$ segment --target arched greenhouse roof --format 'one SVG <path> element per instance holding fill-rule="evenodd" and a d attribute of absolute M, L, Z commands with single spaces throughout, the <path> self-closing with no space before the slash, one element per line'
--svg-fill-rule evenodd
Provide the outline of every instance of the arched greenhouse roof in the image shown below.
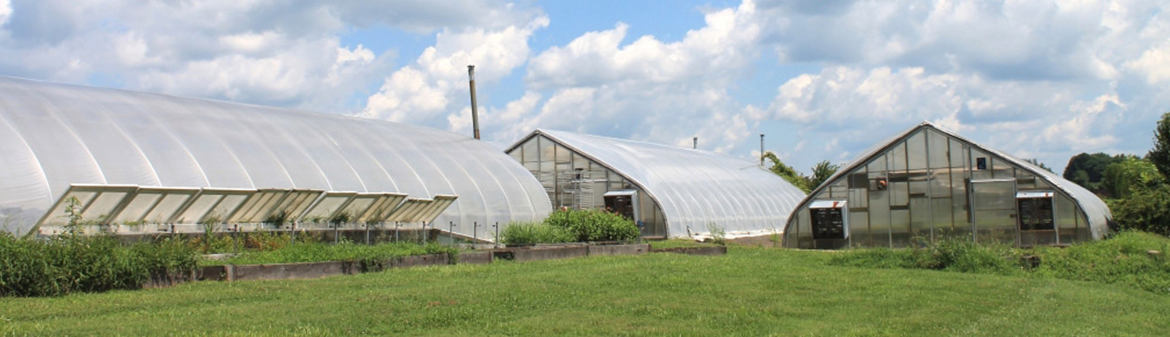
<path fill-rule="evenodd" d="M 660 206 L 667 223 L 668 237 L 702 236 L 710 235 L 710 225 L 720 226 L 729 237 L 761 235 L 781 232 L 786 223 L 789 213 L 806 196 L 803 192 L 780 177 L 750 161 L 714 152 L 569 132 L 539 129 L 516 143 L 513 148 L 536 136 L 541 135 L 614 171 L 640 188 Z"/>
<path fill-rule="evenodd" d="M 445 228 L 449 220 L 458 224 L 456 232 L 471 232 L 472 222 L 486 223 L 540 220 L 552 210 L 540 183 L 517 162 L 488 144 L 463 135 L 419 126 L 279 108 L 0 77 L 0 213 L 9 232 L 24 233 L 73 185 L 123 185 L 231 189 L 284 189 L 397 193 L 419 198 L 453 194 L 459 198 L 435 220 Z"/>

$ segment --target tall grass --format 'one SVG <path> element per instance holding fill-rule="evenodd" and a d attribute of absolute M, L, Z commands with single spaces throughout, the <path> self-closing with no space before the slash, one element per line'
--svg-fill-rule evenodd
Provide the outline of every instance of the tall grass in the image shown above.
<path fill-rule="evenodd" d="M 1106 240 L 1076 244 L 1068 248 L 1048 247 L 1024 249 L 1005 246 L 976 244 L 964 238 L 947 238 L 924 247 L 894 250 L 885 248 L 850 250 L 835 256 L 829 260 L 829 264 L 855 267 L 929 269 L 960 272 L 1008 275 L 1015 274 L 1024 274 L 1033 276 L 1121 284 L 1161 294 L 1170 294 L 1170 261 L 1166 256 L 1170 250 L 1170 239 L 1158 235 L 1141 232 L 1122 232 Z"/>
<path fill-rule="evenodd" d="M 68 235 L 42 240 L 19 239 L 7 232 L 0 234 L 0 296 L 55 296 L 78 292 L 88 292 L 140 288 L 153 279 L 162 279 L 189 274 L 196 267 L 197 255 L 193 249 L 180 241 L 167 239 L 151 243 L 138 243 L 131 246 L 123 245 L 111 236 L 103 235 L 94 236 Z"/>
<path fill-rule="evenodd" d="M 355 261 L 372 267 L 392 258 L 407 256 L 429 254 L 447 254 L 453 257 L 458 253 L 457 248 L 433 243 L 422 245 L 414 243 L 386 243 L 375 245 L 356 244 L 343 239 L 339 244 L 317 243 L 300 243 L 286 246 L 281 249 L 266 251 L 259 251 L 242 254 L 222 261 L 202 261 L 203 265 L 232 264 L 242 265 L 249 264 L 292 263 L 299 262 L 342 261 Z"/>
<path fill-rule="evenodd" d="M 1041 265 L 1035 270 L 1035 274 L 1065 279 L 1124 284 L 1161 294 L 1170 294 L 1170 259 L 1166 259 L 1170 251 L 1170 239 L 1156 234 L 1132 231 L 1120 233 L 1109 239 L 1097 242 L 1075 245 L 1065 249 L 1047 247 L 1036 249 L 1033 253 L 1041 258 Z"/>

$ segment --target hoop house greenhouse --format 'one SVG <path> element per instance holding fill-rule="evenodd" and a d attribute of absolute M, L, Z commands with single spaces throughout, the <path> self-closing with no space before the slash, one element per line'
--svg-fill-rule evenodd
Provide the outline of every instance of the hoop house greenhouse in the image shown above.
<path fill-rule="evenodd" d="M 544 219 L 552 208 L 540 184 L 523 167 L 488 144 L 465 136 L 418 126 L 276 108 L 0 77 L 0 217 L 6 230 L 15 233 L 54 234 L 65 220 L 66 209 L 79 214 L 81 223 L 149 232 L 158 230 L 195 231 L 197 222 L 235 225 L 285 223 L 306 228 L 323 223 L 343 225 L 438 222 L 437 228 L 448 229 L 453 222 L 456 233 L 486 238 L 491 224 Z"/>
<path fill-rule="evenodd" d="M 644 236 L 655 238 L 703 238 L 711 236 L 713 230 L 723 230 L 728 238 L 776 234 L 786 222 L 788 214 L 805 195 L 802 191 L 778 176 L 750 161 L 705 151 L 561 131 L 536 130 L 510 147 L 507 152 L 541 182 L 549 200 L 556 206 L 581 209 L 607 208 L 642 223 Z"/>
<path fill-rule="evenodd" d="M 799 248 L 832 249 L 851 247 L 903 247 L 949 236 L 967 238 L 979 242 L 992 242 L 1023 246 L 1063 244 L 1104 238 L 1112 217 L 1107 205 L 1091 192 L 1044 169 L 1008 154 L 988 148 L 930 123 L 922 123 L 865 152 L 814 190 L 794 211 L 785 229 L 785 246 Z"/>

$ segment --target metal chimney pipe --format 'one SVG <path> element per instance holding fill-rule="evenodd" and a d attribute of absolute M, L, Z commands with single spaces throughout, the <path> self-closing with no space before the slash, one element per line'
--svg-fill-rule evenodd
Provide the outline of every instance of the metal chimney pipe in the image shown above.
<path fill-rule="evenodd" d="M 764 162 L 765 158 L 764 153 L 765 155 L 764 148 L 764 135 L 762 132 L 760 135 L 760 165 L 761 167 L 765 166 Z"/>
<path fill-rule="evenodd" d="M 480 133 L 478 119 L 477 106 L 476 91 L 474 69 L 475 65 L 468 65 L 469 81 L 471 101 L 471 108 L 473 123 L 473 134 L 475 139 L 480 139 Z"/>
<path fill-rule="evenodd" d="M 693 149 L 697 149 L 698 137 L 693 137 Z"/>

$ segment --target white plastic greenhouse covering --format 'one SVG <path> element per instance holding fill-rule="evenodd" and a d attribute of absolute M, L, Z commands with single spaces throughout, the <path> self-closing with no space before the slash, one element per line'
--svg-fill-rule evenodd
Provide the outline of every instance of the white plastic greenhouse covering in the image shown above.
<path fill-rule="evenodd" d="M 659 205 L 666 219 L 669 237 L 702 237 L 710 235 L 710 225 L 721 226 L 729 238 L 777 233 L 782 232 L 790 213 L 806 194 L 780 177 L 750 161 L 713 152 L 554 130 L 537 130 L 525 140 L 535 135 L 542 135 L 618 173 L 640 188 Z"/>
<path fill-rule="evenodd" d="M 359 220 L 391 216 L 390 209 L 411 205 L 416 210 L 386 221 L 420 221 L 434 215 L 433 222 L 458 224 L 457 231 L 472 231 L 472 221 L 482 224 L 542 220 L 552 209 L 541 184 L 517 162 L 488 144 L 460 134 L 404 124 L 276 108 L 0 77 L 0 227 L 16 234 L 28 233 L 43 217 L 48 223 L 64 214 L 62 202 L 72 187 L 79 201 L 85 198 L 86 218 L 107 217 L 106 222 L 166 221 L 193 223 L 220 207 L 231 222 L 255 222 L 276 211 L 302 214 L 302 218 L 331 216 L 343 211 L 353 211 Z"/>

